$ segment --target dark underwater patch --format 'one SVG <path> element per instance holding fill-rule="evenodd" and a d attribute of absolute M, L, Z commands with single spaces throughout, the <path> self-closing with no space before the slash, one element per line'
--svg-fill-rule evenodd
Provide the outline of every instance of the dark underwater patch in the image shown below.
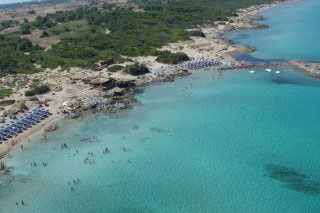
<path fill-rule="evenodd" d="M 249 54 L 245 53 L 237 53 L 239 54 L 235 54 L 235 59 L 238 61 L 244 61 L 254 63 L 265 63 L 268 61 L 266 60 L 257 58 Z"/>
<path fill-rule="evenodd" d="M 137 88 L 133 90 L 133 94 L 136 95 L 142 94 L 146 91 L 145 90 L 144 88 Z"/>
<path fill-rule="evenodd" d="M 289 79 L 279 77 L 272 80 L 272 81 L 277 84 L 297 84 L 297 85 L 299 84 L 294 82 L 287 80 Z"/>
<path fill-rule="evenodd" d="M 162 134 L 166 133 L 169 133 L 171 131 L 163 129 L 156 127 L 150 127 L 149 130 L 153 132 L 160 133 L 164 133 Z"/>
<path fill-rule="evenodd" d="M 234 55 L 234 56 L 237 61 L 243 61 L 247 62 L 260 64 L 275 63 L 283 63 L 287 62 L 286 60 L 282 59 L 269 59 L 267 60 L 259 58 L 253 56 L 248 53 L 238 53 Z"/>
<path fill-rule="evenodd" d="M 302 173 L 292 168 L 280 165 L 272 164 L 270 164 L 266 166 L 266 170 L 268 174 L 269 177 L 278 181 L 282 183 L 284 187 L 285 187 L 293 191 L 299 192 L 310 195 L 320 195 L 320 180 L 316 180 L 314 179 L 310 176 Z"/>

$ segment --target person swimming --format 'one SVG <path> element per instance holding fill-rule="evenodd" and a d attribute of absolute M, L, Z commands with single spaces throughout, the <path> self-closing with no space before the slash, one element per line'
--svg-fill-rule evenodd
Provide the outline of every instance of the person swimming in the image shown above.
<path fill-rule="evenodd" d="M 103 154 L 107 154 L 111 152 L 110 151 L 108 148 L 107 146 L 103 152 Z"/>

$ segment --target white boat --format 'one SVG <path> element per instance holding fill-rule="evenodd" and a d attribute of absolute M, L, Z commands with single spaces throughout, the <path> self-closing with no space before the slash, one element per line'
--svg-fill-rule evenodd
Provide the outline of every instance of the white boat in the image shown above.
<path fill-rule="evenodd" d="M 280 74 L 280 71 L 275 71 L 276 74 Z"/>
<path fill-rule="evenodd" d="M 266 69 L 267 72 L 271 72 L 273 70 L 269 69 Z"/>
<path fill-rule="evenodd" d="M 248 72 L 252 73 L 250 74 L 254 74 L 256 72 L 252 70 Z"/>

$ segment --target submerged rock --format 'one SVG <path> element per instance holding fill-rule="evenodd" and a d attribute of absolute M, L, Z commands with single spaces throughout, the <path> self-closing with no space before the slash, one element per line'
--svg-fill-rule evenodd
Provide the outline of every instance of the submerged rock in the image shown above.
<path fill-rule="evenodd" d="M 51 123 L 49 124 L 44 127 L 44 131 L 48 132 L 52 132 L 58 129 L 58 127 L 57 123 Z"/>
<path fill-rule="evenodd" d="M 305 194 L 314 195 L 319 195 L 320 193 L 320 181 L 312 178 L 311 176 L 302 173 L 293 168 L 288 167 L 280 165 L 270 164 L 266 166 L 266 169 L 270 178 L 274 179 L 280 182 L 287 188 L 294 191 L 301 192 Z"/>

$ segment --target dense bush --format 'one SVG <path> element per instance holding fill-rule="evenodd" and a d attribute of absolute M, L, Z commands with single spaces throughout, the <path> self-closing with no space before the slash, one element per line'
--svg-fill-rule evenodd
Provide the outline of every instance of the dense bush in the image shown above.
<path fill-rule="evenodd" d="M 29 91 L 28 89 L 25 93 L 26 96 L 31 96 L 45 94 L 49 92 L 50 92 L 50 88 L 46 85 L 32 85 Z"/>
<path fill-rule="evenodd" d="M 234 16 L 236 9 L 250 6 L 255 4 L 271 2 L 274 0 L 159 0 L 129 0 L 143 9 L 143 12 L 134 11 L 131 7 L 119 7 L 113 4 L 105 4 L 98 6 L 88 6 L 66 11 L 59 11 L 42 17 L 38 17 L 33 21 L 28 22 L 26 21 L 20 25 L 20 30 L 21 34 L 29 34 L 34 29 L 45 30 L 42 37 L 51 34 L 59 35 L 62 40 L 47 51 L 42 51 L 36 46 L 31 45 L 30 50 L 19 50 L 21 40 L 15 39 L 16 43 L 7 40 L 3 45 L 0 38 L 0 75 L 22 72 L 26 73 L 35 72 L 34 63 L 41 65 L 44 68 L 54 68 L 60 66 L 64 68 L 75 66 L 92 68 L 96 62 L 108 58 L 113 58 L 117 64 L 126 60 L 121 56 L 129 56 L 133 57 L 147 55 L 153 55 L 158 56 L 158 60 L 167 63 L 176 63 L 181 60 L 185 60 L 185 56 L 181 55 L 162 54 L 158 55 L 158 48 L 170 43 L 186 40 L 191 36 L 205 36 L 199 31 L 193 31 L 189 32 L 185 30 L 215 21 L 226 21 L 228 16 Z M 6 39 L 11 38 L 11 36 L 5 36 Z M 106 34 L 107 28 L 110 33 Z M 26 55 L 27 51 L 31 55 Z"/>
<path fill-rule="evenodd" d="M 156 61 L 167 64 L 176 64 L 184 61 L 188 61 L 189 59 L 189 58 L 186 54 L 181 52 L 175 53 L 170 52 L 168 51 L 164 51 L 159 53 L 157 58 Z"/>
<path fill-rule="evenodd" d="M 34 52 L 42 50 L 37 46 L 33 46 L 31 42 L 25 38 L 21 38 L 17 35 L 0 35 L 0 77 L 7 74 L 24 73 L 33 73 L 39 71 L 33 66 L 34 58 L 30 55 L 25 54 L 28 52 Z"/>
<path fill-rule="evenodd" d="M 15 100 L 2 100 L 4 101 L 0 101 L 0 106 L 7 106 L 11 105 L 15 103 Z"/>
<path fill-rule="evenodd" d="M 108 67 L 108 71 L 112 72 L 116 72 L 122 70 L 124 67 L 120 65 L 113 65 L 115 66 Z"/>
<path fill-rule="evenodd" d="M 0 24 L 0 31 L 1 31 L 8 28 L 12 27 L 14 23 L 14 21 L 10 20 L 3 20 L 5 21 L 1 21 Z"/>
<path fill-rule="evenodd" d="M 197 31 L 190 31 L 188 32 L 189 36 L 200 37 L 206 37 L 204 33 L 200 31 L 196 30 Z"/>
<path fill-rule="evenodd" d="M 143 75 L 144 74 L 149 73 L 149 69 L 143 64 L 134 63 L 136 64 L 132 65 L 127 65 L 124 70 L 125 72 L 135 76 L 139 75 Z"/>
<path fill-rule="evenodd" d="M 29 24 L 28 23 L 24 23 L 20 25 L 20 32 L 22 35 L 31 34 L 30 28 L 31 28 Z"/>
<path fill-rule="evenodd" d="M 8 97 L 12 94 L 12 90 L 10 89 L 0 89 L 0 99 L 2 99 L 6 97 Z"/>
<path fill-rule="evenodd" d="M 41 38 L 49 37 L 50 36 L 48 32 L 47 31 L 43 31 L 40 37 Z"/>

